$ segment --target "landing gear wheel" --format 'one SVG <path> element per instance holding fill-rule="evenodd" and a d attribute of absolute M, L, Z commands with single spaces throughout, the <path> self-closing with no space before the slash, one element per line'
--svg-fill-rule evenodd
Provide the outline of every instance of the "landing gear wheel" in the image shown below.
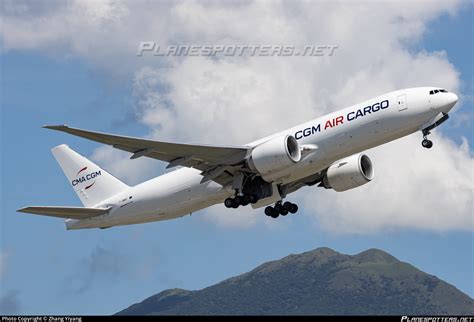
<path fill-rule="evenodd" d="M 291 208 L 293 204 L 292 203 L 287 201 L 287 203 L 286 201 L 283 205 L 283 208 L 288 211 L 290 211 Z"/>
<path fill-rule="evenodd" d="M 291 206 L 289 210 L 290 213 L 295 214 L 298 210 L 298 206 L 295 204 L 291 204 Z"/>
<path fill-rule="evenodd" d="M 235 199 L 232 199 L 232 208 L 236 209 L 237 208 L 239 207 L 239 203 L 236 202 Z"/>
<path fill-rule="evenodd" d="M 231 198 L 226 198 L 224 202 L 225 207 L 228 208 L 232 208 L 233 206 L 233 199 Z"/>
<path fill-rule="evenodd" d="M 244 194 L 241 198 L 241 204 L 242 206 L 246 206 L 251 203 L 252 199 L 252 196 L 248 194 Z"/>
<path fill-rule="evenodd" d="M 279 212 L 274 209 L 273 208 L 272 213 L 270 216 L 273 218 L 277 218 L 279 216 Z"/>
<path fill-rule="evenodd" d="M 274 211 L 273 207 L 269 206 L 267 206 L 264 211 L 265 215 L 269 216 L 273 216 L 272 215 Z"/>
<path fill-rule="evenodd" d="M 429 149 L 432 148 L 433 144 L 433 142 L 431 140 L 425 139 L 422 142 L 422 146 L 425 148 Z"/>
<path fill-rule="evenodd" d="M 283 208 L 280 212 L 280 213 L 282 216 L 286 216 L 288 214 L 288 210 L 287 210 Z"/>
<path fill-rule="evenodd" d="M 237 204 L 237 206 L 242 205 L 243 199 L 241 196 L 237 195 L 238 196 L 235 196 L 233 200 L 234 200 L 235 204 Z"/>
<path fill-rule="evenodd" d="M 282 207 L 281 203 L 277 203 L 274 207 L 274 209 L 277 213 L 281 213 L 282 209 L 283 211 L 283 205 Z"/>

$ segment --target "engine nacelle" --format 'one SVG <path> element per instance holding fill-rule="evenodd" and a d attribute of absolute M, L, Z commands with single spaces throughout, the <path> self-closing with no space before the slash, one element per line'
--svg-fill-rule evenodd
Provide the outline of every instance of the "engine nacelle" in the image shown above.
<path fill-rule="evenodd" d="M 359 153 L 340 160 L 334 163 L 329 167 L 325 176 L 323 179 L 323 184 L 325 188 L 331 188 L 339 192 L 355 188 L 367 183 L 371 181 L 374 177 L 374 170 L 370 159 L 366 154 Z"/>
<path fill-rule="evenodd" d="M 301 157 L 301 153 L 299 145 L 296 139 L 290 135 L 285 136 L 279 136 L 263 143 L 255 147 L 252 151 L 247 163 L 250 169 L 259 173 L 264 179 L 266 175 L 281 170 L 294 164 L 300 161 Z"/>

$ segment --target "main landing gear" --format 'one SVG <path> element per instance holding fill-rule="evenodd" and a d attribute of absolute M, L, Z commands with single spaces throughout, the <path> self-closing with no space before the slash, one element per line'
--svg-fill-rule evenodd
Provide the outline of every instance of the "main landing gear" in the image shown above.
<path fill-rule="evenodd" d="M 289 213 L 294 214 L 298 211 L 298 206 L 295 204 L 287 201 L 287 202 L 282 203 L 282 201 L 278 201 L 274 206 L 267 206 L 264 211 L 265 214 L 273 218 L 277 218 L 279 216 L 285 216 Z M 225 198 L 224 204 L 226 208 L 232 208 L 236 209 L 240 206 L 246 206 L 251 203 L 255 203 L 259 200 L 253 195 L 246 194 L 242 195 L 237 195 L 233 198 Z"/>
<path fill-rule="evenodd" d="M 230 208 L 237 208 L 240 206 L 247 206 L 248 204 L 257 202 L 258 200 L 256 196 L 248 194 L 243 194 L 245 195 L 237 195 L 233 198 L 226 198 L 224 202 L 225 207 Z"/>
<path fill-rule="evenodd" d="M 246 206 L 250 204 L 255 204 L 260 200 L 273 196 L 274 188 L 271 183 L 265 181 L 259 176 L 249 176 L 243 173 L 239 173 L 234 174 L 232 187 L 236 193 L 233 197 L 229 197 L 224 200 L 224 204 L 226 208 L 232 208 L 236 209 L 240 206 Z M 268 216 L 275 218 L 281 215 L 285 216 L 289 213 L 296 213 L 298 210 L 298 206 L 290 202 L 282 202 L 280 199 L 273 207 L 271 206 L 266 207 L 264 212 Z M 279 198 L 285 198 L 287 194 L 288 186 L 280 185 L 277 186 Z"/>
<path fill-rule="evenodd" d="M 298 210 L 298 206 L 297 205 L 290 202 L 286 202 L 282 204 L 282 202 L 280 201 L 276 203 L 274 207 L 268 205 L 265 209 L 265 214 L 273 218 L 277 218 L 280 215 L 285 216 L 289 213 L 295 214 Z"/>

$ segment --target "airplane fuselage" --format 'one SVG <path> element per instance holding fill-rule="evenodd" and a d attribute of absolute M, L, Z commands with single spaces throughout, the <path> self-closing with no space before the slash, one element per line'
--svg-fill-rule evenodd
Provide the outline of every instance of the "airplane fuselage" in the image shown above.
<path fill-rule="evenodd" d="M 443 95 L 429 95 L 433 87 L 422 87 L 401 90 L 388 93 L 318 118 L 245 145 L 251 148 L 278 136 L 289 135 L 295 137 L 301 147 L 305 149 L 300 161 L 291 166 L 270 175 L 270 180 L 279 184 L 287 184 L 322 171 L 338 160 L 397 139 L 421 130 L 442 113 L 447 113 L 452 107 L 457 98 L 451 97 L 452 93 L 439 93 Z M 82 220 L 66 220 L 67 229 L 74 229 L 115 226 L 172 219 L 183 216 L 222 202 L 236 191 L 229 186 L 223 186 L 211 180 L 202 183 L 203 177 L 200 170 L 183 167 L 132 187 L 100 203 L 95 207 L 113 207 L 109 213 L 101 216 Z"/>

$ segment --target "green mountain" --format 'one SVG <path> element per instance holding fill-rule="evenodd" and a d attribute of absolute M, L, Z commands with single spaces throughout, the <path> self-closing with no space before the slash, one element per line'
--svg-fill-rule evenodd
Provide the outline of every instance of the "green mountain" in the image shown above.
<path fill-rule="evenodd" d="M 196 291 L 189 291 L 181 289 L 170 289 L 152 296 L 116 314 L 121 315 L 286 315 L 362 315 L 371 314 L 416 315 L 427 315 L 448 314 L 453 315 L 474 314 L 474 300 L 451 285 L 408 264 L 400 261 L 382 250 L 370 249 L 353 256 L 338 253 L 328 248 L 320 248 L 297 255 L 290 255 L 282 259 L 265 263 L 247 273 L 231 278 L 212 286 Z"/>

